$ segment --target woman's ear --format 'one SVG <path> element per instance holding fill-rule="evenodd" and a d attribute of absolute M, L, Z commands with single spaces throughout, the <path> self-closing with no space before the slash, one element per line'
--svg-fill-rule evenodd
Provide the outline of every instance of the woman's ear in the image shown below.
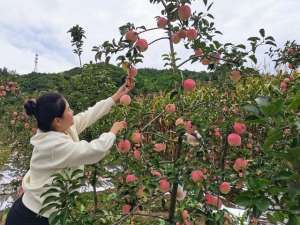
<path fill-rule="evenodd" d="M 58 127 L 59 129 L 60 124 L 60 120 L 61 122 L 60 118 L 56 117 L 56 119 L 55 117 L 52 123 L 52 126 L 56 131 Z"/>

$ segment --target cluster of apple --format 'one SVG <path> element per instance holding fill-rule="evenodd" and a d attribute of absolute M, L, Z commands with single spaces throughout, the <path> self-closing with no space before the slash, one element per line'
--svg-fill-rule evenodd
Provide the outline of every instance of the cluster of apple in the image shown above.
<path fill-rule="evenodd" d="M 29 116 L 24 112 L 20 112 L 14 111 L 14 113 L 13 111 L 11 115 L 12 117 L 11 121 L 10 119 L 10 123 L 13 127 L 14 126 L 19 122 L 22 123 L 23 127 L 28 130 L 31 130 L 31 133 L 34 134 L 36 133 L 37 129 L 36 127 L 32 127 L 29 122 Z"/>
<path fill-rule="evenodd" d="M 290 82 L 293 81 L 293 77 L 291 76 L 285 78 L 281 81 L 280 86 L 280 88 L 281 92 L 286 92 L 288 89 Z"/>
<path fill-rule="evenodd" d="M 15 94 L 18 89 L 17 84 L 18 83 L 10 81 L 5 84 L 4 85 L 0 85 L 0 97 L 2 97 L 6 96 L 8 92 L 10 92 L 14 94 Z"/>

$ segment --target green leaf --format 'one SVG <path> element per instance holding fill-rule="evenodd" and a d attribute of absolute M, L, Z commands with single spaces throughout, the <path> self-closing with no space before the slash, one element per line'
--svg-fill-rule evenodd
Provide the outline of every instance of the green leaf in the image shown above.
<path fill-rule="evenodd" d="M 270 105 L 271 98 L 268 96 L 260 96 L 256 98 L 255 101 L 259 107 L 266 106 Z"/>
<path fill-rule="evenodd" d="M 277 47 L 276 43 L 275 43 L 271 41 L 266 41 L 265 43 L 269 45 L 273 45 L 273 46 Z"/>
<path fill-rule="evenodd" d="M 71 178 L 76 178 L 74 177 L 79 176 L 83 174 L 83 171 L 81 169 L 77 169 L 73 171 L 71 175 Z"/>
<path fill-rule="evenodd" d="M 264 144 L 263 145 L 263 149 L 268 150 L 272 144 L 273 144 L 279 139 L 282 137 L 282 130 L 273 128 L 272 128 L 268 131 L 267 135 L 267 139 L 266 137 Z"/>
<path fill-rule="evenodd" d="M 300 120 L 298 120 L 300 119 L 296 120 L 294 124 L 295 124 L 297 130 L 300 130 Z"/>
<path fill-rule="evenodd" d="M 214 3 L 213 1 L 209 6 L 208 5 L 207 11 L 209 11 Z"/>
<path fill-rule="evenodd" d="M 261 111 L 267 116 L 275 116 L 283 110 L 284 103 L 283 105 L 283 99 L 278 99 L 274 101 L 270 104 L 266 106 L 261 106 Z"/>
<path fill-rule="evenodd" d="M 300 160 L 300 147 L 295 147 L 297 148 L 292 148 L 288 149 L 288 150 L 284 157 L 291 162 L 296 162 Z"/>
<path fill-rule="evenodd" d="M 255 202 L 256 207 L 262 212 L 265 212 L 268 208 L 270 204 L 269 198 L 268 200 L 266 197 L 261 197 L 263 198 L 256 199 Z"/>
<path fill-rule="evenodd" d="M 49 224 L 52 225 L 57 225 L 58 223 L 59 218 L 58 213 L 60 212 L 56 211 L 52 213 L 51 213 L 48 219 L 49 220 Z"/>
<path fill-rule="evenodd" d="M 247 207 L 253 206 L 253 199 L 252 201 L 253 197 L 252 194 L 249 192 L 244 192 L 240 193 L 237 197 L 236 196 L 235 203 L 242 206 Z"/>
<path fill-rule="evenodd" d="M 287 181 L 291 179 L 292 177 L 292 173 L 288 171 L 279 171 L 281 172 L 277 174 L 275 178 L 274 176 L 274 180 L 279 181 Z"/>
<path fill-rule="evenodd" d="M 230 43 L 225 43 L 227 44 L 224 44 L 225 49 L 227 46 L 232 46 L 234 44 Z"/>
<path fill-rule="evenodd" d="M 249 57 L 256 65 L 257 63 L 257 59 L 255 55 L 250 55 Z"/>
<path fill-rule="evenodd" d="M 49 204 L 42 208 L 39 212 L 40 215 L 44 215 L 43 214 L 51 209 L 56 208 L 59 206 L 57 203 L 52 203 L 50 204 Z"/>
<path fill-rule="evenodd" d="M 300 92 L 298 91 L 293 97 L 291 100 L 290 104 L 289 104 L 288 108 L 294 110 L 299 110 L 300 108 Z"/>
<path fill-rule="evenodd" d="M 246 49 L 246 46 L 242 44 L 240 44 L 235 47 L 239 48 Z"/>
<path fill-rule="evenodd" d="M 260 29 L 259 32 L 262 37 L 265 37 L 265 30 L 264 29 Z"/>
<path fill-rule="evenodd" d="M 213 19 L 214 19 L 214 16 L 211 14 L 207 14 L 207 16 Z"/>
<path fill-rule="evenodd" d="M 288 189 L 288 193 L 290 197 L 291 198 L 296 199 L 298 195 L 299 197 L 300 195 L 300 184 L 290 182 L 289 188 Z M 299 162 L 298 160 L 294 160 L 295 163 Z"/>
<path fill-rule="evenodd" d="M 49 194 L 54 193 L 58 193 L 59 191 L 59 189 L 53 187 L 49 189 L 45 192 L 43 193 L 42 193 L 41 197 L 42 197 Z"/>
<path fill-rule="evenodd" d="M 264 39 L 267 40 L 274 41 L 275 43 L 275 39 L 271 36 L 269 36 Z"/>
<path fill-rule="evenodd" d="M 262 190 L 266 189 L 270 182 L 268 180 L 261 178 L 253 177 L 249 177 L 248 182 L 249 187 L 254 190 L 256 191 L 258 190 Z"/>
<path fill-rule="evenodd" d="M 268 220 L 273 224 L 277 224 L 277 222 L 283 222 L 285 218 L 285 214 L 282 212 L 274 212 L 272 215 L 268 213 L 267 216 Z"/>
<path fill-rule="evenodd" d="M 295 215 L 291 214 L 290 213 L 289 218 L 287 225 L 300 225 L 300 216 L 299 215 Z"/>
<path fill-rule="evenodd" d="M 179 92 L 177 90 L 173 90 L 170 95 L 170 99 L 172 99 L 177 95 L 178 95 Z"/>
<path fill-rule="evenodd" d="M 255 115 L 258 116 L 259 114 L 260 113 L 258 108 L 253 105 L 246 105 L 242 107 L 245 111 Z"/>
<path fill-rule="evenodd" d="M 213 41 L 214 44 L 217 50 L 218 49 L 221 47 L 221 43 L 215 40 L 216 41 Z"/>
<path fill-rule="evenodd" d="M 52 202 L 56 202 L 60 200 L 60 198 L 56 196 L 49 196 L 43 201 L 43 205 L 45 205 Z"/>
<path fill-rule="evenodd" d="M 255 42 L 256 42 L 260 40 L 260 38 L 256 37 L 251 37 L 247 39 L 250 41 Z"/>

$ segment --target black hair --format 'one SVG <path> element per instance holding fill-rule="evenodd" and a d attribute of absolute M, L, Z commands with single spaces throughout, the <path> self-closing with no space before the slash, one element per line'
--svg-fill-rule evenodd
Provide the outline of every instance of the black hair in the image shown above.
<path fill-rule="evenodd" d="M 66 101 L 64 97 L 60 94 L 58 93 L 48 93 L 39 97 L 37 100 L 33 99 L 28 100 L 24 105 L 26 112 L 29 116 L 33 115 L 36 119 L 37 121 L 37 125 L 39 129 L 45 132 L 51 131 L 53 130 L 52 125 L 54 118 L 63 116 L 66 106 Z"/>

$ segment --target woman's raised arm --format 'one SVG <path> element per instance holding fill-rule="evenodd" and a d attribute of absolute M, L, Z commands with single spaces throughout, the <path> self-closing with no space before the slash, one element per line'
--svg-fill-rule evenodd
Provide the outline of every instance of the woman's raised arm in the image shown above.
<path fill-rule="evenodd" d="M 127 87 L 124 83 L 112 96 L 104 100 L 102 100 L 98 102 L 93 106 L 88 108 L 86 111 L 79 113 L 78 114 L 74 116 L 74 124 L 78 134 L 79 134 L 85 129 L 90 126 L 94 123 L 99 119 L 108 113 L 111 109 L 113 105 L 118 102 L 121 96 L 128 93 L 133 87 Z"/>

